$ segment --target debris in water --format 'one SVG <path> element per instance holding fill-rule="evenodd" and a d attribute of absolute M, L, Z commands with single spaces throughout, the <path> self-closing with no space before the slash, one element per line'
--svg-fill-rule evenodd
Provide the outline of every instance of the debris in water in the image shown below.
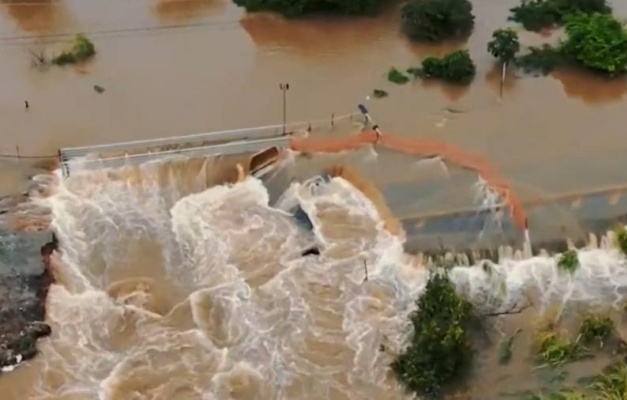
<path fill-rule="evenodd" d="M 301 255 L 303 257 L 311 255 L 320 255 L 320 251 L 318 247 L 316 246 L 313 247 L 308 249 L 302 252 Z"/>
<path fill-rule="evenodd" d="M 388 92 L 384 90 L 380 89 L 375 89 L 374 88 L 373 93 L 374 98 L 378 99 L 383 98 L 388 96 Z M 368 95 L 367 100 L 369 100 L 370 96 L 369 97 Z"/>
<path fill-rule="evenodd" d="M 102 86 L 98 85 L 94 85 L 93 87 L 96 92 L 100 94 L 102 94 L 105 90 Z"/>
<path fill-rule="evenodd" d="M 499 362 L 501 365 L 506 364 L 511 360 L 512 354 L 512 349 L 514 340 L 516 337 L 522 330 L 521 327 L 514 332 L 514 334 L 508 337 L 500 343 L 499 348 Z"/>

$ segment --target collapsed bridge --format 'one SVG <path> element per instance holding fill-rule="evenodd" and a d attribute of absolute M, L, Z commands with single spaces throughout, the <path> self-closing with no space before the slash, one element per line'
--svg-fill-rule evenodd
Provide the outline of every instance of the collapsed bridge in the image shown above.
<path fill-rule="evenodd" d="M 64 176 L 68 177 L 75 170 L 117 168 L 151 162 L 161 162 L 170 160 L 253 153 L 248 170 L 252 173 L 272 165 L 277 161 L 280 153 L 287 150 L 308 154 L 338 153 L 356 150 L 364 146 L 377 146 L 422 159 L 438 158 L 443 162 L 475 173 L 501 200 L 509 212 L 516 226 L 527 233 L 527 217 L 522 204 L 510 184 L 483 157 L 447 143 L 430 140 L 417 139 L 382 132 L 372 120 L 364 106 L 359 105 L 360 113 L 353 113 L 325 120 L 196 134 L 165 138 L 80 147 L 65 148 L 58 150 Z M 346 136 L 332 136 L 320 134 L 322 130 L 332 134 L 334 125 L 342 121 L 347 121 L 359 127 L 359 133 Z"/>

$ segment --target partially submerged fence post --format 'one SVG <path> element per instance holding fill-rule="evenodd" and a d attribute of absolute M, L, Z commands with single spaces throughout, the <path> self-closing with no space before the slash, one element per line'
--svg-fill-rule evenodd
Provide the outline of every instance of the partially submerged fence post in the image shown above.
<path fill-rule="evenodd" d="M 502 71 L 500 85 L 500 96 L 501 100 L 503 98 L 503 94 L 504 86 L 506 75 L 507 66 L 507 62 L 504 62 L 502 66 Z"/>

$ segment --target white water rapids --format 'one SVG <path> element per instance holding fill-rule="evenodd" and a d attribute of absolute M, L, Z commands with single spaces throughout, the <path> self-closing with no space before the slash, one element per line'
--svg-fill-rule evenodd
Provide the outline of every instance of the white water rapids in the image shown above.
<path fill-rule="evenodd" d="M 115 174 L 109 171 L 78 173 L 59 185 L 54 195 L 39 201 L 52 209 L 54 227 L 61 245 L 56 265 L 59 281 L 50 288 L 47 313 L 54 334 L 40 345 L 45 366 L 31 399 L 173 400 L 200 399 L 410 399 L 388 367 L 411 333 L 407 318 L 426 282 L 427 270 L 418 265 L 419 258 L 403 254 L 403 239 L 385 232 L 376 208 L 363 194 L 342 178 L 317 181 L 316 189 L 295 182 L 274 208 L 269 205 L 269 194 L 260 180 L 250 177 L 236 184 L 197 189 L 183 188 L 176 175 L 144 165 L 131 174 Z M 554 258 L 541 256 L 523 259 L 504 250 L 500 263 L 487 270 L 479 266 L 458 266 L 451 273 L 459 288 L 476 300 L 497 307 L 510 307 L 531 291 L 538 290 L 545 305 L 552 301 L 620 304 L 627 293 L 627 267 L 623 256 L 606 239 L 578 252 L 582 267 L 571 276 L 557 270 Z M 286 210 L 298 203 L 310 216 L 314 225 L 313 234 L 300 227 Z M 316 242 L 322 254 L 304 257 L 299 254 Z M 364 281 L 366 263 L 369 279 Z"/>

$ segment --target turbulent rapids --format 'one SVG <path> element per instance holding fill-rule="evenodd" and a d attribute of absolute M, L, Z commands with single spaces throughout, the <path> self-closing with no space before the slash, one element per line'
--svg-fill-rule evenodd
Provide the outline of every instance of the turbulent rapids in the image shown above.
<path fill-rule="evenodd" d="M 430 258 L 406 253 L 404 226 L 394 217 L 381 193 L 365 178 L 346 166 L 326 167 L 324 175 L 290 183 L 277 193 L 270 192 L 271 177 L 291 169 L 298 155 L 288 149 L 275 168 L 261 179 L 248 175 L 250 156 L 224 156 L 134 165 L 121 168 L 77 171 L 68 178 L 41 178 L 41 190 L 31 194 L 32 202 L 46 218 L 33 220 L 37 226 L 48 220 L 61 245 L 52 257 L 56 281 L 48 293 L 47 318 L 54 334 L 41 344 L 40 377 L 24 398 L 57 400 L 198 399 L 410 399 L 409 395 L 390 371 L 390 365 L 406 344 L 412 328 L 408 318 L 427 281 Z M 486 261 L 474 264 L 459 256 L 451 275 L 459 291 L 492 313 L 513 309 L 533 297 L 537 311 L 557 304 L 563 309 L 583 304 L 622 307 L 627 290 L 626 260 L 614 246 L 611 234 L 599 241 L 592 235 L 587 247 L 578 251 L 581 267 L 572 275 L 560 273 L 554 256 L 531 256 L 529 247 L 518 252 L 506 247 L 500 248 L 498 264 Z M 477 207 L 496 216 L 500 213 L 501 195 L 480 178 L 475 186 Z M 350 139 L 360 146 L 371 139 L 368 133 Z M 315 150 L 313 144 L 300 141 L 301 151 Z"/>

